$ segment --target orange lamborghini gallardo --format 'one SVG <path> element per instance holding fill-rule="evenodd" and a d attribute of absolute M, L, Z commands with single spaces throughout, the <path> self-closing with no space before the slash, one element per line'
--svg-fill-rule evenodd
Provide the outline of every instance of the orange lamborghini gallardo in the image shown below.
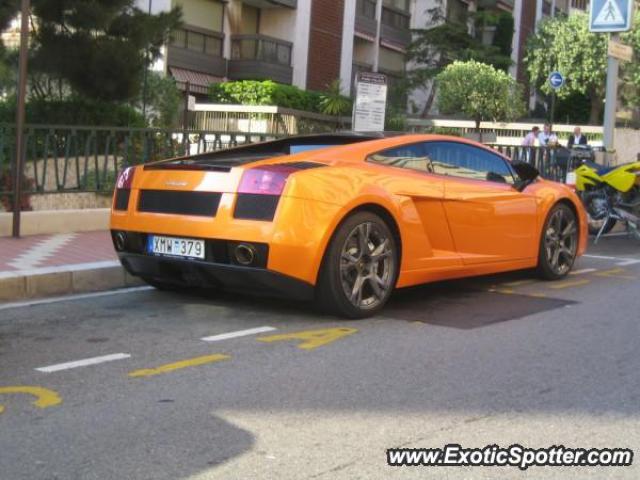
<path fill-rule="evenodd" d="M 442 280 L 522 269 L 535 269 L 545 279 L 560 279 L 569 273 L 576 257 L 586 250 L 588 221 L 580 201 L 569 187 L 539 178 L 537 170 L 527 163 L 513 162 L 481 144 L 455 137 L 431 135 L 385 136 L 381 134 L 344 133 L 298 136 L 127 168 L 117 180 L 111 218 L 112 240 L 126 271 L 163 290 L 190 287 L 219 288 L 317 301 L 320 306 L 342 317 L 357 318 L 373 315 L 382 308 L 395 288 Z"/>

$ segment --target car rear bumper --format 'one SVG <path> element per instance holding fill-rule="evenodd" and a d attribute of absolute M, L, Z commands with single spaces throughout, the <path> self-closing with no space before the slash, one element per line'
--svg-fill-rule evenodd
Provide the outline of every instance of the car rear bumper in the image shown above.
<path fill-rule="evenodd" d="M 281 297 L 298 300 L 311 300 L 314 296 L 314 289 L 313 285 L 277 272 L 265 269 L 226 264 L 133 253 L 118 253 L 120 260 L 124 268 L 132 275 L 169 284 L 198 288 L 217 288 L 246 293 Z"/>

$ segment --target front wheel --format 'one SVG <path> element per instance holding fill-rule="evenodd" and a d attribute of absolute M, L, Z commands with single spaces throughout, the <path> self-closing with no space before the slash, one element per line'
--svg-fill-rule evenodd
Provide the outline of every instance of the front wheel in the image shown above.
<path fill-rule="evenodd" d="M 597 235 L 602 229 L 602 234 L 608 233 L 612 230 L 616 223 L 616 220 L 612 218 L 607 218 L 606 212 L 608 208 L 606 197 L 597 192 L 586 192 L 582 194 L 582 200 L 586 210 L 588 219 L 588 229 L 590 235 Z"/>
<path fill-rule="evenodd" d="M 570 207 L 564 204 L 558 204 L 552 208 L 545 222 L 539 247 L 538 272 L 543 279 L 556 280 L 565 277 L 570 271 L 573 266 L 576 257 L 578 245 L 578 226 L 576 214 Z"/>
<path fill-rule="evenodd" d="M 395 285 L 399 268 L 399 254 L 396 240 L 390 228 L 382 218 L 370 212 L 361 212 L 348 217 L 337 229 L 326 251 L 316 291 L 316 301 L 321 308 L 336 315 L 354 319 L 372 316 L 384 307 Z"/>

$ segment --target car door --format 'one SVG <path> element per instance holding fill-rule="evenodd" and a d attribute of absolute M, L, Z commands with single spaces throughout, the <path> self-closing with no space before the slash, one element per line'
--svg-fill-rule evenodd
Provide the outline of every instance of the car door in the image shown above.
<path fill-rule="evenodd" d="M 465 264 L 479 264 L 533 258 L 537 255 L 538 243 L 536 236 L 537 228 L 537 201 L 533 195 L 518 191 L 514 186 L 516 178 L 513 169 L 503 157 L 485 148 L 461 142 L 449 141 L 438 141 L 427 144 L 426 152 L 431 159 L 434 173 L 444 176 L 444 207 L 455 246 Z"/>
<path fill-rule="evenodd" d="M 393 147 L 369 156 L 367 161 L 391 167 L 394 167 L 385 181 L 385 187 L 397 195 L 407 199 L 403 204 L 403 222 L 409 235 L 403 240 L 403 258 L 410 259 L 411 270 L 443 270 L 464 265 L 457 252 L 449 229 L 443 204 L 444 196 L 444 178 L 434 174 L 430 158 L 425 154 L 426 142 L 417 143 Z"/>

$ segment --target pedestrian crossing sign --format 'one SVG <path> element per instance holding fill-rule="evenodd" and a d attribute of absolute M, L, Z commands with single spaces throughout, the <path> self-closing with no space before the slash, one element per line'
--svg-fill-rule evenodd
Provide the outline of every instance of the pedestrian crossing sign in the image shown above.
<path fill-rule="evenodd" d="M 590 11 L 590 31 L 595 32 L 615 32 L 626 31 L 631 28 L 633 20 L 633 12 L 634 0 L 591 0 Z"/>

